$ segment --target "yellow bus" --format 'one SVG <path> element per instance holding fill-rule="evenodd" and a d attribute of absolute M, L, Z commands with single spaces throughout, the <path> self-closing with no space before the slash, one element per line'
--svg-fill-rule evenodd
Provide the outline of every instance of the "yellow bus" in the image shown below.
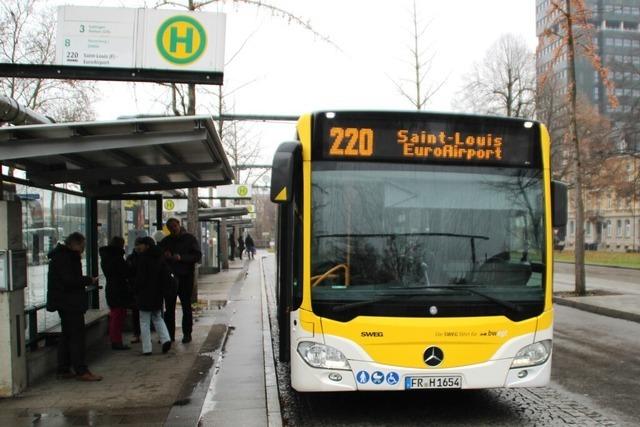
<path fill-rule="evenodd" d="M 567 186 L 550 179 L 550 138 L 543 124 L 525 119 L 413 112 L 321 111 L 299 117 L 296 141 L 281 144 L 274 157 L 270 199 L 278 204 L 277 291 L 280 360 L 290 362 L 291 386 L 298 391 L 361 391 L 454 388 L 536 387 L 548 384 L 550 375 L 553 327 L 552 286 L 552 230 L 566 224 Z"/>

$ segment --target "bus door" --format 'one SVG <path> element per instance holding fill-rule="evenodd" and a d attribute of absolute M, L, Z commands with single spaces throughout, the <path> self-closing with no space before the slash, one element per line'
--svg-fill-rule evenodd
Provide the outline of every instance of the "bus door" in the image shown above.
<path fill-rule="evenodd" d="M 278 229 L 276 258 L 277 268 L 276 279 L 277 317 L 279 329 L 279 359 L 285 362 L 289 360 L 290 354 L 290 313 L 301 305 L 302 297 L 302 170 L 301 146 L 299 142 L 282 143 L 275 154 L 273 163 L 271 183 L 271 201 L 278 204 Z"/>

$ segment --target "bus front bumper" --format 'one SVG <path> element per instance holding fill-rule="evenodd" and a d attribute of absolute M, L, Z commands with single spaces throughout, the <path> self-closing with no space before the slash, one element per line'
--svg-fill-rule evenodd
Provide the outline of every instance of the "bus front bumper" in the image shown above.
<path fill-rule="evenodd" d="M 470 389 L 513 387 L 538 387 L 547 385 L 550 379 L 551 367 L 551 356 L 542 365 L 511 369 L 512 359 L 494 360 L 479 364 L 461 367 L 444 369 L 420 369 L 389 366 L 367 361 L 349 360 L 351 370 L 339 370 L 312 368 L 298 354 L 294 354 L 291 360 L 292 387 L 299 392 L 346 391 L 396 391 L 422 388 L 439 389 L 449 388 Z"/>

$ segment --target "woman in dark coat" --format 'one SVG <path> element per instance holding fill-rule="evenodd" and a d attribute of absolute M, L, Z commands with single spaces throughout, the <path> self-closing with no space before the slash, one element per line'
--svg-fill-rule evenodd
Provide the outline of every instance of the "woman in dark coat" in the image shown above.
<path fill-rule="evenodd" d="M 153 322 L 156 331 L 162 344 L 162 350 L 165 354 L 171 347 L 171 340 L 165 323 L 162 316 L 163 298 L 168 289 L 174 286 L 172 275 L 164 260 L 162 251 L 149 236 L 136 239 L 135 245 L 135 255 L 130 258 L 134 270 L 133 285 L 136 304 L 139 310 L 142 347 L 143 355 L 152 355 L 152 346 L 150 332 L 150 323 Z"/>
<path fill-rule="evenodd" d="M 131 348 L 123 344 L 122 333 L 123 326 L 127 311 L 126 311 L 131 305 L 131 299 L 128 281 L 128 266 L 124 258 L 124 246 L 125 242 L 123 238 L 115 235 L 111 240 L 108 246 L 99 248 L 102 270 L 106 278 L 106 298 L 110 311 L 109 333 L 112 349 L 117 350 L 127 350 Z"/>
<path fill-rule="evenodd" d="M 254 240 L 252 238 L 248 233 L 247 236 L 245 240 L 246 249 L 248 256 L 250 259 L 254 259 L 254 258 L 256 251 Z"/>

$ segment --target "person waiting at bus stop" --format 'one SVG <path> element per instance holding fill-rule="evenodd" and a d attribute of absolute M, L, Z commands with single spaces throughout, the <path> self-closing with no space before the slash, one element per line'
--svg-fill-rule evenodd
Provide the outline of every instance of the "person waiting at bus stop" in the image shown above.
<path fill-rule="evenodd" d="M 151 237 L 140 237 L 135 240 L 135 254 L 129 258 L 134 273 L 133 282 L 133 287 L 137 306 L 139 310 L 142 351 L 143 355 L 147 356 L 152 354 L 151 330 L 150 330 L 152 322 L 162 345 L 162 352 L 167 353 L 171 347 L 171 339 L 162 316 L 163 299 L 166 289 L 172 286 L 172 274 L 163 257 L 162 251 Z"/>
<path fill-rule="evenodd" d="M 57 311 L 60 317 L 62 331 L 58 345 L 58 361 L 57 376 L 62 379 L 74 377 L 81 381 L 100 381 L 103 377 L 90 372 L 86 364 L 85 331 L 84 315 L 88 308 L 87 286 L 97 283 L 98 278 L 85 276 L 82 273 L 81 255 L 84 251 L 86 242 L 85 238 L 81 233 L 73 232 L 65 239 L 64 244 L 59 244 L 48 254 L 49 262 L 47 282 L 47 301 L 46 310 L 52 312 Z"/>
<path fill-rule="evenodd" d="M 183 314 L 182 323 L 183 343 L 189 343 L 192 339 L 192 310 L 191 303 L 193 292 L 195 264 L 200 262 L 202 255 L 199 243 L 196 238 L 182 227 L 179 220 L 175 218 L 171 218 L 165 222 L 170 234 L 160 241 L 160 245 L 172 271 L 178 280 L 178 290 L 177 294 L 180 299 Z M 172 340 L 175 340 L 175 307 L 177 299 L 173 298 L 173 304 L 166 303 L 165 320 Z"/>
<path fill-rule="evenodd" d="M 228 260 L 231 261 L 235 261 L 236 247 L 235 231 L 234 231 L 233 227 L 230 234 L 228 238 L 229 252 Z"/>
<path fill-rule="evenodd" d="M 101 261 L 101 267 L 106 279 L 106 287 L 105 291 L 107 303 L 110 309 L 109 333 L 112 349 L 117 350 L 128 350 L 131 348 L 123 344 L 122 330 L 127 311 L 132 305 L 129 283 L 129 269 L 124 257 L 125 253 L 124 249 L 125 241 L 121 236 L 114 236 L 110 241 L 108 245 L 99 248 L 99 252 Z"/>
<path fill-rule="evenodd" d="M 240 260 L 242 260 L 243 254 L 243 253 L 245 250 L 245 242 L 242 235 L 242 231 L 239 231 L 238 244 L 238 255 Z"/>
<path fill-rule="evenodd" d="M 253 238 L 249 235 L 251 234 L 247 234 L 247 236 L 245 240 L 247 254 L 249 259 L 254 259 L 256 251 L 255 244 Z"/>

